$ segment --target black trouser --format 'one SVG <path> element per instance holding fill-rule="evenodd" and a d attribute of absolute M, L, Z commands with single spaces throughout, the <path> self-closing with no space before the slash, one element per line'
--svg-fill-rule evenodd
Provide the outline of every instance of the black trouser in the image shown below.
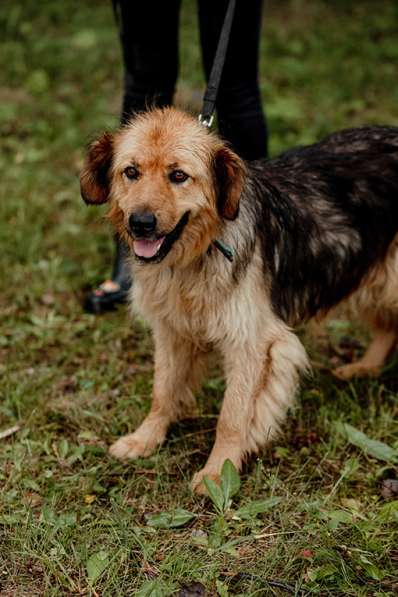
<path fill-rule="evenodd" d="M 166 106 L 172 103 L 178 72 L 178 40 L 179 16 L 181 0 L 114 0 L 115 10 L 119 26 L 124 62 L 124 92 L 122 120 L 150 106 Z M 258 83 L 258 52 L 261 22 L 262 0 L 237 0 L 236 9 L 217 104 L 219 131 L 242 157 L 249 160 L 265 157 L 267 153 L 267 134 Z M 227 6 L 229 0 L 198 0 L 200 33 L 203 62 L 206 78 L 209 76 Z"/>
<path fill-rule="evenodd" d="M 124 92 L 122 114 L 122 123 L 135 112 L 144 110 L 150 106 L 166 106 L 172 103 L 178 72 L 178 41 L 179 19 L 181 0 L 113 0 L 115 14 L 118 22 L 124 62 Z M 265 157 L 267 153 L 267 132 L 258 83 L 258 53 L 261 23 L 262 0 L 238 0 L 216 106 L 219 132 L 243 158 L 250 160 Z M 209 76 L 227 6 L 229 0 L 198 0 L 200 35 L 203 62 L 206 80 Z"/>

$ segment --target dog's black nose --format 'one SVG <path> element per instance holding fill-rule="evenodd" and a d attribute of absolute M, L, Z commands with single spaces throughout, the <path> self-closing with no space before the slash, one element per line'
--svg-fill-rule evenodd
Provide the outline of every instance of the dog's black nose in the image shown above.
<path fill-rule="evenodd" d="M 131 231 L 135 236 L 140 237 L 144 237 L 149 236 L 155 231 L 157 222 L 155 215 L 149 212 L 135 212 L 130 215 L 129 220 L 129 226 Z"/>

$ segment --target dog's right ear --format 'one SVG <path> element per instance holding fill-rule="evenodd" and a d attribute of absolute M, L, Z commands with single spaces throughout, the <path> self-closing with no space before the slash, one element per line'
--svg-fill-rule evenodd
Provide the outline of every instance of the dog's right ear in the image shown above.
<path fill-rule="evenodd" d="M 113 135 L 109 133 L 105 132 L 95 141 L 90 146 L 86 157 L 84 167 L 80 175 L 80 188 L 82 197 L 87 204 L 101 204 L 107 202 L 109 198 L 110 187 L 109 180 L 109 173 L 112 162 L 113 150 Z"/>

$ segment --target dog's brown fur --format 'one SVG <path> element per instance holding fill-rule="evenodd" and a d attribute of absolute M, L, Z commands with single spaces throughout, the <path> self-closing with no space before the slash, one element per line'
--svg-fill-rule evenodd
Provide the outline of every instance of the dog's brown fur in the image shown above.
<path fill-rule="evenodd" d="M 204 475 L 217 479 L 224 461 L 229 457 L 239 470 L 246 455 L 257 451 L 276 434 L 293 399 L 300 372 L 309 368 L 305 350 L 288 325 L 276 314 L 270 299 L 271 276 L 264 267 L 259 240 L 247 207 L 242 206 L 237 224 L 231 221 L 238 215 L 239 199 L 245 179 L 245 165 L 220 139 L 207 131 L 190 116 L 171 109 L 159 110 L 138 116 L 113 136 L 105 134 L 91 146 L 81 180 L 83 198 L 90 203 L 102 203 L 110 199 L 109 217 L 121 237 L 134 249 L 133 239 L 129 233 L 128 218 L 133 211 L 150 211 L 156 215 L 160 229 L 171 231 L 187 211 L 190 215 L 188 223 L 170 251 L 160 263 L 140 263 L 132 259 L 134 281 L 132 295 L 133 306 L 152 324 L 155 341 L 155 374 L 152 406 L 149 415 L 135 432 L 119 439 L 110 449 L 112 455 L 122 459 L 150 455 L 164 440 L 170 423 L 194 413 L 196 408 L 194 392 L 202 380 L 207 353 L 214 349 L 220 351 L 224 360 L 227 387 L 217 427 L 216 441 L 206 465 L 193 479 L 195 491 L 202 492 Z M 386 326 L 375 314 L 386 310 L 398 316 L 397 293 L 398 266 L 396 244 L 383 262 L 374 267 L 356 294 L 362 312 L 370 313 L 376 332 L 375 340 L 362 362 L 338 369 L 338 374 L 342 377 L 379 369 L 396 339 L 397 324 Z M 220 234 L 234 248 L 239 257 L 231 266 L 211 244 Z M 175 167 L 189 173 L 189 179 L 181 185 L 171 184 L 168 175 Z M 133 165 L 139 167 L 140 177 L 132 182 L 124 174 L 125 168 Z M 385 307 L 380 308 L 382 295 Z"/>

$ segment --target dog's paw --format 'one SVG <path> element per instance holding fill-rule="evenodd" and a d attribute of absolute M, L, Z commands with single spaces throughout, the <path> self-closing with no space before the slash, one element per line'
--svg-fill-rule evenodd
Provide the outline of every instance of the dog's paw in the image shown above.
<path fill-rule="evenodd" d="M 194 475 L 191 483 L 191 487 L 194 493 L 201 495 L 208 495 L 206 487 L 203 480 L 205 476 L 209 478 L 215 482 L 215 483 L 220 484 L 220 474 L 212 469 L 207 469 L 205 468 L 200 471 Z"/>
<path fill-rule="evenodd" d="M 370 367 L 358 362 L 341 366 L 333 370 L 332 371 L 333 375 L 338 378 L 342 380 L 348 380 L 352 378 L 359 377 L 377 377 L 380 373 L 380 368 L 376 367 Z"/>
<path fill-rule="evenodd" d="M 122 437 L 112 444 L 109 450 L 110 455 L 120 460 L 135 459 L 141 457 L 146 457 L 153 453 L 155 447 L 141 441 L 135 437 L 135 434 L 131 434 Z"/>

